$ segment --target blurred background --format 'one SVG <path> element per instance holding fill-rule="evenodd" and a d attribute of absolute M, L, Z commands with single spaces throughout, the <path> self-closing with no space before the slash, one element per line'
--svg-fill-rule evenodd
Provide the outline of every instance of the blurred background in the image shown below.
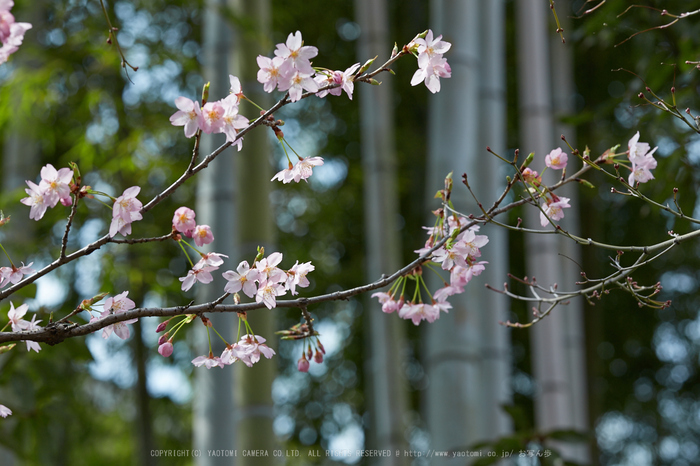
<path fill-rule="evenodd" d="M 216 239 L 210 249 L 230 256 L 222 271 L 254 258 L 257 245 L 284 253 L 283 268 L 311 260 L 316 268 L 302 297 L 344 289 L 370 282 L 413 260 L 439 205 L 433 197 L 447 173 L 454 170 L 456 207 L 466 214 L 479 211 L 459 179 L 465 171 L 482 204 L 491 206 L 510 172 L 484 149 L 488 146 L 505 158 L 536 152 L 533 168 L 542 171 L 544 155 L 563 144 L 559 136 L 596 157 L 640 131 L 642 140 L 658 147 L 655 180 L 641 187 L 646 196 L 672 206 L 674 186 L 683 212 L 698 217 L 699 134 L 636 97 L 647 86 L 669 102 L 673 85 L 679 109 L 698 109 L 698 70 L 684 61 L 698 59 L 698 22 L 691 16 L 670 27 L 631 35 L 671 21 L 652 8 L 627 9 L 628 1 L 595 2 L 558 0 L 556 6 L 566 42 L 562 44 L 547 0 L 471 0 L 241 1 L 123 0 L 105 5 L 126 58 L 138 71 L 122 67 L 98 0 L 15 0 L 14 18 L 34 24 L 19 51 L 0 67 L 1 206 L 13 221 L 0 232 L 2 243 L 14 261 L 41 267 L 57 256 L 68 210 L 52 208 L 40 222 L 31 221 L 23 204 L 25 180 L 37 181 L 41 165 L 78 163 L 86 184 L 115 196 L 134 184 L 142 187 L 139 198 L 146 202 L 175 180 L 191 160 L 192 142 L 168 122 L 177 96 L 199 99 L 204 82 L 211 82 L 210 101 L 228 95 L 228 74 L 240 76 L 245 95 L 266 108 L 283 94 L 264 94 L 256 78 L 256 55 L 270 56 L 290 32 L 301 30 L 305 43 L 320 49 L 313 65 L 342 70 L 376 55 L 385 62 L 395 42 L 401 46 L 429 27 L 454 45 L 446 55 L 453 72 L 438 95 L 409 84 L 417 63 L 410 56 L 398 61 L 379 86 L 357 86 L 352 102 L 345 97 L 307 98 L 278 112 L 286 138 L 302 156 L 322 156 L 325 162 L 308 182 L 290 185 L 268 182 L 287 162 L 273 135 L 262 128 L 247 136 L 241 153 L 228 148 L 211 169 L 191 180 L 134 226 L 135 238 L 169 233 L 173 210 L 183 205 L 196 209 L 198 222 L 211 225 Z M 537 277 L 539 284 L 573 290 L 582 270 L 592 279 L 610 274 L 611 251 L 577 248 L 549 237 L 530 238 L 485 225 L 490 242 L 482 251 L 489 268 L 437 323 L 416 325 L 384 313 L 368 295 L 309 308 L 327 352 L 324 364 L 313 364 L 307 375 L 296 370 L 302 344 L 278 340 L 273 332 L 301 322 L 300 310 L 255 311 L 249 317 L 256 333 L 265 337 L 279 355 L 254 366 L 195 371 L 190 361 L 209 349 L 198 325 L 177 335 L 172 358 L 157 354 L 156 318 L 133 324 L 128 341 L 92 335 L 29 354 L 18 348 L 0 357 L 0 399 L 14 414 L 0 422 L 0 465 L 372 464 L 391 465 L 478 464 L 466 458 L 439 460 L 402 454 L 411 451 L 515 451 L 510 465 L 550 464 L 557 456 L 578 464 L 691 466 L 700 454 L 698 245 L 683 245 L 632 275 L 641 284 L 662 283 L 661 300 L 674 300 L 668 309 L 640 308 L 632 296 L 615 289 L 600 300 L 572 302 L 530 330 L 506 329 L 498 321 L 529 321 L 531 307 L 485 290 L 484 283 L 528 293 L 507 275 Z M 170 242 L 128 247 L 111 244 L 43 278 L 10 298 L 16 307 L 25 301 L 45 324 L 51 315 L 64 316 L 84 298 L 127 290 L 138 306 L 172 306 L 219 297 L 223 281 L 181 292 L 179 279 L 190 267 L 178 246 Z M 567 192 L 574 205 L 562 225 L 574 232 L 612 244 L 647 245 L 667 239 L 667 231 L 689 232 L 691 224 L 612 191 L 608 179 L 591 174 L 592 189 L 581 186 Z M 68 243 L 73 250 L 106 234 L 111 216 L 100 202 L 84 202 Z M 230 341 L 235 340 L 236 318 L 215 315 L 216 329 Z M 679 14 L 689 8 L 686 1 L 644 1 L 643 5 Z M 533 208 L 511 210 L 502 221 L 538 221 Z M 283 450 L 283 458 L 242 458 L 244 449 Z M 153 450 L 203 450 L 202 458 L 156 456 Z M 366 449 L 401 451 L 386 458 L 362 458 L 354 452 Z M 519 452 L 553 450 L 549 459 L 520 457 Z M 308 455 L 318 450 L 350 450 L 336 457 Z M 204 136 L 203 154 L 224 141 Z M 243 102 L 240 113 L 254 119 L 259 110 Z"/>

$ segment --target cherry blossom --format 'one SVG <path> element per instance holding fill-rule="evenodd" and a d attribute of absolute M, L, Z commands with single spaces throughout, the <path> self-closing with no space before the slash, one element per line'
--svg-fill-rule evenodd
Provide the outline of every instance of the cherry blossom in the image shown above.
<path fill-rule="evenodd" d="M 399 309 L 398 314 L 401 318 L 409 320 L 409 319 L 417 326 L 422 320 L 426 320 L 431 323 L 435 321 L 439 316 L 439 310 L 431 305 L 420 303 L 407 303 Z"/>
<path fill-rule="evenodd" d="M 243 95 L 242 88 L 239 78 L 233 75 L 229 75 L 230 87 L 230 94 L 235 97 L 234 101 L 235 105 L 239 105 L 238 104 Z"/>
<path fill-rule="evenodd" d="M 290 291 L 292 295 L 297 295 L 296 286 L 304 288 L 309 286 L 310 283 L 306 275 L 310 272 L 316 269 L 310 262 L 300 264 L 297 260 L 295 264 L 287 273 L 286 288 Z"/>
<path fill-rule="evenodd" d="M 24 275 L 32 274 L 36 272 L 31 266 L 33 262 L 26 266 L 25 267 L 22 261 L 22 266 L 18 268 L 13 265 L 12 267 L 0 267 L 0 288 L 3 287 L 9 283 L 16 284 L 20 282 Z"/>
<path fill-rule="evenodd" d="M 224 120 L 223 121 L 225 110 L 219 101 L 215 102 L 208 102 L 202 107 L 201 112 L 202 117 L 200 121 L 200 127 L 204 133 L 209 134 L 223 132 Z"/>
<path fill-rule="evenodd" d="M 28 310 L 28 304 L 23 304 L 16 308 L 14 306 L 12 302 L 10 302 L 11 307 L 8 312 L 8 316 L 11 326 L 13 332 L 17 332 L 22 331 L 27 329 L 29 325 L 29 322 L 23 319 L 24 316 Z"/>
<path fill-rule="evenodd" d="M 420 55 L 418 60 L 419 68 L 414 74 L 411 80 L 411 85 L 415 86 L 424 81 L 427 88 L 433 93 L 439 92 L 440 88 L 440 78 L 447 78 L 451 77 L 451 69 L 445 58 L 438 56 L 428 57 L 428 55 Z"/>
<path fill-rule="evenodd" d="M 262 56 L 258 56 L 256 59 L 260 69 L 257 73 L 257 79 L 263 86 L 265 92 L 271 93 L 277 87 L 278 83 L 286 73 L 286 69 L 288 66 L 284 58 L 280 57 L 270 58 Z"/>
<path fill-rule="evenodd" d="M 104 309 L 99 318 L 104 318 L 110 315 L 122 313 L 134 308 L 136 303 L 127 297 L 129 291 L 125 291 L 113 297 L 106 297 L 104 304 Z M 106 339 L 113 333 L 123 340 L 127 339 L 130 334 L 129 328 L 126 325 L 134 323 L 139 319 L 130 319 L 125 321 L 115 323 L 104 328 L 102 336 Z"/>
<path fill-rule="evenodd" d="M 25 188 L 25 192 L 29 195 L 29 197 L 21 199 L 20 202 L 30 207 L 30 219 L 39 220 L 43 217 L 49 205 L 49 203 L 42 188 L 31 181 L 27 180 L 26 182 L 30 189 Z"/>
<path fill-rule="evenodd" d="M 196 281 L 205 284 L 212 282 L 213 278 L 211 272 L 218 269 L 218 267 L 204 265 L 199 262 L 192 268 L 185 277 L 180 277 L 179 280 L 183 282 L 181 287 L 182 291 L 187 291 L 193 286 Z"/>
<path fill-rule="evenodd" d="M 302 34 L 298 30 L 295 34 L 290 33 L 285 44 L 277 44 L 275 52 L 275 55 L 284 59 L 294 68 L 306 74 L 313 74 L 313 69 L 309 60 L 318 55 L 318 48 L 311 46 L 303 46 Z"/>
<path fill-rule="evenodd" d="M 201 109 L 198 101 L 193 101 L 185 97 L 178 97 L 175 101 L 176 106 L 179 110 L 170 117 L 171 124 L 175 126 L 184 126 L 184 133 L 187 138 L 193 137 L 203 123 L 203 119 Z"/>
<path fill-rule="evenodd" d="M 207 356 L 199 356 L 192 360 L 192 364 L 198 367 L 204 365 L 208 370 L 214 367 L 218 367 L 223 368 L 224 364 L 219 357 L 214 357 L 211 353 Z"/>
<path fill-rule="evenodd" d="M 0 49 L 0 64 L 6 62 L 11 54 L 17 51 L 22 42 L 26 31 L 32 28 L 31 24 L 22 22 L 18 23 L 10 12 L 14 4 L 13 0 L 0 0 L 0 42 L 2 46 Z"/>
<path fill-rule="evenodd" d="M 415 42 L 418 46 L 418 51 L 419 55 L 425 54 L 430 58 L 437 56 L 441 56 L 451 48 L 451 43 L 442 40 L 442 34 L 433 39 L 433 32 L 429 28 L 424 39 L 420 38 L 416 39 Z"/>
<path fill-rule="evenodd" d="M 238 113 L 237 95 L 232 94 L 221 101 L 221 105 L 224 110 L 221 129 L 220 131 L 226 135 L 226 142 L 234 142 L 240 152 L 242 146 L 242 138 L 236 139 L 238 130 L 245 128 L 249 124 L 248 119 Z"/>
<path fill-rule="evenodd" d="M 3 405 L 0 405 L 0 416 L 4 418 L 5 418 L 13 413 L 12 412 L 10 409 Z"/>
<path fill-rule="evenodd" d="M 554 199 L 551 201 L 548 200 L 543 206 L 544 213 L 540 211 L 540 219 L 542 227 L 546 227 L 549 223 L 547 216 L 553 221 L 558 221 L 564 217 L 563 209 L 571 207 L 568 203 L 570 199 L 565 197 L 559 197 L 552 195 Z"/>
<path fill-rule="evenodd" d="M 184 206 L 177 209 L 174 214 L 172 222 L 173 228 L 177 231 L 182 233 L 186 236 L 191 237 L 194 230 L 196 226 L 195 218 L 196 214 L 193 210 Z"/>
<path fill-rule="evenodd" d="M 551 151 L 545 158 L 545 162 L 547 167 L 554 169 L 562 169 L 566 167 L 568 159 L 568 155 L 560 148 L 558 148 Z"/>
<path fill-rule="evenodd" d="M 283 255 L 278 252 L 274 252 L 267 257 L 260 260 L 255 265 L 260 274 L 259 281 L 269 281 L 277 283 L 285 281 L 286 277 L 285 272 L 276 266 L 283 260 Z"/>
<path fill-rule="evenodd" d="M 209 266 L 218 267 L 222 265 L 224 261 L 223 258 L 227 258 L 230 256 L 219 253 L 212 252 L 208 253 L 204 253 L 201 255 L 202 259 L 197 263 L 203 266 Z"/>
<path fill-rule="evenodd" d="M 228 281 L 223 290 L 228 293 L 235 293 L 241 290 L 249 297 L 254 297 L 257 291 L 257 288 L 255 282 L 259 277 L 259 273 L 258 269 L 254 268 L 251 269 L 247 261 L 243 260 L 237 267 L 237 272 L 230 270 L 223 273 L 222 276 Z"/>
<path fill-rule="evenodd" d="M 196 245 L 200 247 L 213 241 L 214 237 L 212 232 L 210 226 L 206 225 L 197 225 L 194 230 L 192 234 L 192 238 L 194 239 Z"/>
<path fill-rule="evenodd" d="M 260 283 L 255 299 L 258 303 L 262 302 L 268 309 L 276 308 L 276 297 L 283 296 L 286 292 L 284 286 L 278 283 L 275 283 L 271 281 L 264 281 Z"/>
<path fill-rule="evenodd" d="M 281 181 L 285 184 L 294 181 L 298 183 L 301 179 L 307 180 L 312 174 L 313 167 L 323 165 L 323 157 L 308 157 L 300 160 L 297 164 L 279 172 L 270 181 L 278 180 Z"/>
<path fill-rule="evenodd" d="M 336 87 L 320 91 L 317 94 L 318 97 L 324 97 L 328 94 L 340 96 L 344 89 L 350 100 L 352 100 L 352 95 L 354 91 L 354 82 L 352 78 L 360 66 L 360 63 L 356 63 L 343 72 L 339 71 L 334 71 L 323 74 L 317 75 L 317 83 L 319 87 L 323 87 L 334 84 L 338 86 Z"/>
<path fill-rule="evenodd" d="M 628 179 L 628 184 L 633 186 L 637 183 L 644 183 L 654 178 L 651 172 L 657 166 L 657 162 L 652 156 L 657 149 L 656 147 L 649 152 L 650 146 L 648 143 L 642 143 L 638 142 L 640 135 L 638 131 L 630 140 L 628 144 L 629 153 L 628 158 L 632 164 L 631 173 Z"/>
<path fill-rule="evenodd" d="M 70 183 L 74 172 L 69 168 L 62 168 L 58 171 L 50 164 L 48 164 L 41 169 L 41 179 L 40 186 L 43 190 L 46 201 L 49 207 L 54 207 L 60 200 L 63 205 L 71 205 L 72 201 L 70 195 Z"/>
<path fill-rule="evenodd" d="M 280 91 L 288 91 L 290 100 L 291 102 L 295 102 L 301 99 L 302 94 L 304 90 L 314 93 L 318 92 L 318 85 L 312 77 L 312 73 L 307 73 L 300 70 L 296 69 L 285 80 L 278 83 Z"/>
<path fill-rule="evenodd" d="M 269 359 L 276 354 L 275 351 L 264 344 L 266 339 L 260 336 L 247 334 L 243 336 L 239 342 L 234 345 L 235 351 L 231 352 L 231 361 L 235 356 L 249 367 L 251 367 L 260 360 L 262 355 Z M 224 358 L 222 353 L 222 355 L 222 361 Z"/>
<path fill-rule="evenodd" d="M 125 189 L 123 194 L 116 199 L 113 208 L 113 217 L 109 231 L 109 236 L 114 237 L 117 232 L 125 236 L 131 233 L 131 223 L 142 219 L 142 215 L 140 211 L 142 207 L 142 203 L 136 198 L 141 189 L 138 185 Z"/>

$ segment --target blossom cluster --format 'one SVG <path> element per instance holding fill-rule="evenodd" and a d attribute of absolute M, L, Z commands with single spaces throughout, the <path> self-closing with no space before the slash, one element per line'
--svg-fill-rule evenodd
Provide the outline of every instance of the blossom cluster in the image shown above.
<path fill-rule="evenodd" d="M 522 181 L 528 185 L 531 193 L 540 193 L 544 201 L 540 208 L 540 222 L 542 227 L 546 227 L 551 221 L 559 221 L 564 217 L 564 213 L 563 209 L 572 207 L 569 204 L 570 199 L 566 197 L 557 195 L 547 190 L 541 192 L 542 180 L 542 175 L 528 167 L 522 171 Z M 556 148 L 545 156 L 545 163 L 546 167 L 554 170 L 565 170 L 568 162 L 568 154 L 564 152 L 561 148 Z"/>
<path fill-rule="evenodd" d="M 43 217 L 47 209 L 55 207 L 60 200 L 62 205 L 67 206 L 72 204 L 70 183 L 71 184 L 73 172 L 70 168 L 62 168 L 57 170 L 50 164 L 48 164 L 41 169 L 41 181 L 38 185 L 29 180 L 25 180 L 28 186 L 25 190 L 29 197 L 21 199 L 20 202 L 30 207 L 30 219 L 39 220 Z"/>
<path fill-rule="evenodd" d="M 447 78 L 451 77 L 451 69 L 447 61 L 443 56 L 451 47 L 451 43 L 442 40 L 442 34 L 434 39 L 432 30 L 428 30 L 424 38 L 417 38 L 409 45 L 409 49 L 417 53 L 418 69 L 414 74 L 411 80 L 411 85 L 415 86 L 424 81 L 427 88 L 433 93 L 439 92 L 440 88 L 440 78 Z"/>
<path fill-rule="evenodd" d="M 297 295 L 296 287 L 308 287 L 310 283 L 306 275 L 315 269 L 311 262 L 301 263 L 297 261 L 293 267 L 286 272 L 276 266 L 282 261 L 283 255 L 276 251 L 267 257 L 255 262 L 252 268 L 246 260 L 239 263 L 236 271 L 230 270 L 221 275 L 227 280 L 224 291 L 228 293 L 236 293 L 241 291 L 251 298 L 255 297 L 256 302 L 262 303 L 269 309 L 276 307 L 276 299 L 284 295 L 289 291 L 293 295 Z"/>
<path fill-rule="evenodd" d="M 0 48 L 0 64 L 5 63 L 11 54 L 17 51 L 23 40 L 25 32 L 33 27 L 31 24 L 22 22 L 15 22 L 15 18 L 10 12 L 14 4 L 13 0 L 0 0 L 0 44 L 3 44 Z"/>
<path fill-rule="evenodd" d="M 282 91 L 288 91 L 290 100 L 294 102 L 299 101 L 304 90 L 314 93 L 319 92 L 319 86 L 313 77 L 315 73 L 314 69 L 311 65 L 310 59 L 318 55 L 318 48 L 311 46 L 303 46 L 301 31 L 289 35 L 285 44 L 277 44 L 274 58 L 258 56 L 257 61 L 260 68 L 257 74 L 258 81 L 264 85 L 264 90 L 269 93 L 276 88 Z"/>
<path fill-rule="evenodd" d="M 198 225 L 195 220 L 196 214 L 193 210 L 184 206 L 176 209 L 172 221 L 172 231 L 181 233 L 185 236 L 193 239 L 196 245 L 200 247 L 206 244 L 213 242 L 214 238 L 210 225 Z M 223 258 L 229 256 L 213 252 L 208 253 L 200 253 L 201 258 L 188 272 L 187 276 L 179 278 L 182 283 L 181 289 L 186 292 L 197 282 L 206 284 L 213 281 L 213 277 L 211 273 L 219 268 L 224 262 Z"/>
<path fill-rule="evenodd" d="M 236 76 L 230 75 L 230 95 L 220 100 L 212 102 L 207 102 L 200 108 L 199 102 L 181 96 L 174 100 L 178 110 L 170 118 L 170 122 L 175 126 L 183 126 L 186 138 L 192 137 L 200 130 L 206 134 L 221 133 L 226 134 L 226 142 L 232 142 L 236 144 L 239 151 L 242 147 L 242 138 L 237 139 L 238 130 L 245 128 L 249 123 L 248 119 L 238 113 L 240 100 L 243 96 L 240 80 Z"/>
<path fill-rule="evenodd" d="M 114 237 L 118 232 L 124 236 L 131 234 L 131 223 L 142 219 L 142 215 L 140 212 L 143 206 L 141 202 L 136 197 L 139 193 L 141 188 L 138 186 L 133 186 L 125 190 L 122 195 L 115 199 L 112 211 L 113 216 L 109 231 L 109 236 Z"/>
<path fill-rule="evenodd" d="M 113 297 L 107 297 L 104 302 L 103 306 L 103 310 L 98 317 L 91 314 L 90 322 L 94 322 L 114 314 L 118 314 L 123 313 L 135 307 L 135 302 L 127 297 L 129 291 L 125 291 Z M 103 328 L 102 337 L 106 339 L 113 333 L 123 340 L 127 339 L 131 333 L 126 325 L 134 323 L 139 319 L 130 319 L 125 321 L 115 323 Z M 90 306 L 85 306 L 86 310 L 93 312 Z"/>
<path fill-rule="evenodd" d="M 418 289 L 410 301 L 405 300 L 402 282 L 409 278 L 404 277 L 396 282 L 388 292 L 373 293 L 372 297 L 377 297 L 384 313 L 392 313 L 396 311 L 401 318 L 410 320 L 416 325 L 425 320 L 431 323 L 438 319 L 441 311 L 448 312 L 453 306 L 446 300 L 451 296 L 464 292 L 464 287 L 476 276 L 480 275 L 488 262 L 476 260 L 481 256 L 481 248 L 487 244 L 489 240 L 486 235 L 476 235 L 480 227 L 472 226 L 459 233 L 455 233 L 468 224 L 469 220 L 465 216 L 448 216 L 446 221 L 435 227 L 424 227 L 430 235 L 424 247 L 414 252 L 423 255 L 433 248 L 437 242 L 438 238 L 452 235 L 449 241 L 432 252 L 427 265 L 438 264 L 442 270 L 449 272 L 449 283 L 445 281 L 445 286 L 433 293 L 431 297 L 430 303 L 424 303 Z M 411 277 L 417 281 L 416 287 L 419 288 L 423 279 L 419 273 Z"/>
<path fill-rule="evenodd" d="M 628 142 L 628 160 L 632 163 L 631 172 L 628 179 L 629 185 L 633 186 L 637 183 L 645 183 L 654 178 L 651 172 L 657 165 L 657 161 L 652 157 L 657 148 L 657 146 L 649 152 L 650 146 L 648 143 L 639 142 L 640 135 L 638 131 Z"/>
<path fill-rule="evenodd" d="M 8 313 L 9 322 L 13 332 L 32 331 L 42 328 L 38 325 L 42 320 L 36 320 L 36 314 L 33 315 L 31 321 L 24 320 L 23 318 L 28 310 L 28 304 L 23 304 L 15 309 L 14 305 L 11 301 Z M 33 350 L 38 353 L 41 349 L 39 343 L 32 341 L 26 340 L 27 351 Z"/>

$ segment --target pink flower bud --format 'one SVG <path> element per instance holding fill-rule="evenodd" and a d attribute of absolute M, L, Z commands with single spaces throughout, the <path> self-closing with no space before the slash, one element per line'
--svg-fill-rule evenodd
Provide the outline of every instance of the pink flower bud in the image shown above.
<path fill-rule="evenodd" d="M 310 365 L 308 360 L 307 360 L 305 355 L 303 355 L 298 361 L 298 370 L 301 372 L 308 372 Z"/>
<path fill-rule="evenodd" d="M 314 361 L 319 364 L 323 362 L 323 354 L 319 351 L 317 350 L 314 356 Z"/>
<path fill-rule="evenodd" d="M 156 333 L 158 333 L 162 332 L 166 329 L 170 319 L 160 323 L 157 328 L 156 331 Z"/>
<path fill-rule="evenodd" d="M 158 345 L 162 345 L 163 344 L 168 340 L 169 335 L 166 331 L 166 333 L 159 337 L 158 344 Z"/>
<path fill-rule="evenodd" d="M 168 357 L 172 355 L 173 351 L 172 339 L 171 339 L 166 342 L 160 345 L 158 349 L 158 352 L 164 357 Z"/>
<path fill-rule="evenodd" d="M 313 352 L 311 348 L 311 346 L 309 346 L 307 352 L 307 358 L 310 359 L 313 357 Z"/>
<path fill-rule="evenodd" d="M 70 196 L 66 197 L 64 197 L 60 199 L 61 204 L 64 206 L 71 206 L 72 204 L 72 200 Z"/>

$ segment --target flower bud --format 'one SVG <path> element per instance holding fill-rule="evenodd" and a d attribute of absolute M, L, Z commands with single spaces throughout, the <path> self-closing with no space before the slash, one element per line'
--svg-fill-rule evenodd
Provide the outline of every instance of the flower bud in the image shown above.
<path fill-rule="evenodd" d="M 303 355 L 298 361 L 297 367 L 300 372 L 308 372 L 310 365 L 308 360 L 307 360 L 305 355 Z"/>
<path fill-rule="evenodd" d="M 162 332 L 166 329 L 170 319 L 167 320 L 162 322 L 157 326 L 156 333 L 158 333 Z"/>
<path fill-rule="evenodd" d="M 168 357 L 172 355 L 173 351 L 172 339 L 171 339 L 166 342 L 160 345 L 158 349 L 159 354 L 160 354 L 164 357 Z"/>
<path fill-rule="evenodd" d="M 319 364 L 323 362 L 323 354 L 317 350 L 314 356 L 314 361 Z"/>

